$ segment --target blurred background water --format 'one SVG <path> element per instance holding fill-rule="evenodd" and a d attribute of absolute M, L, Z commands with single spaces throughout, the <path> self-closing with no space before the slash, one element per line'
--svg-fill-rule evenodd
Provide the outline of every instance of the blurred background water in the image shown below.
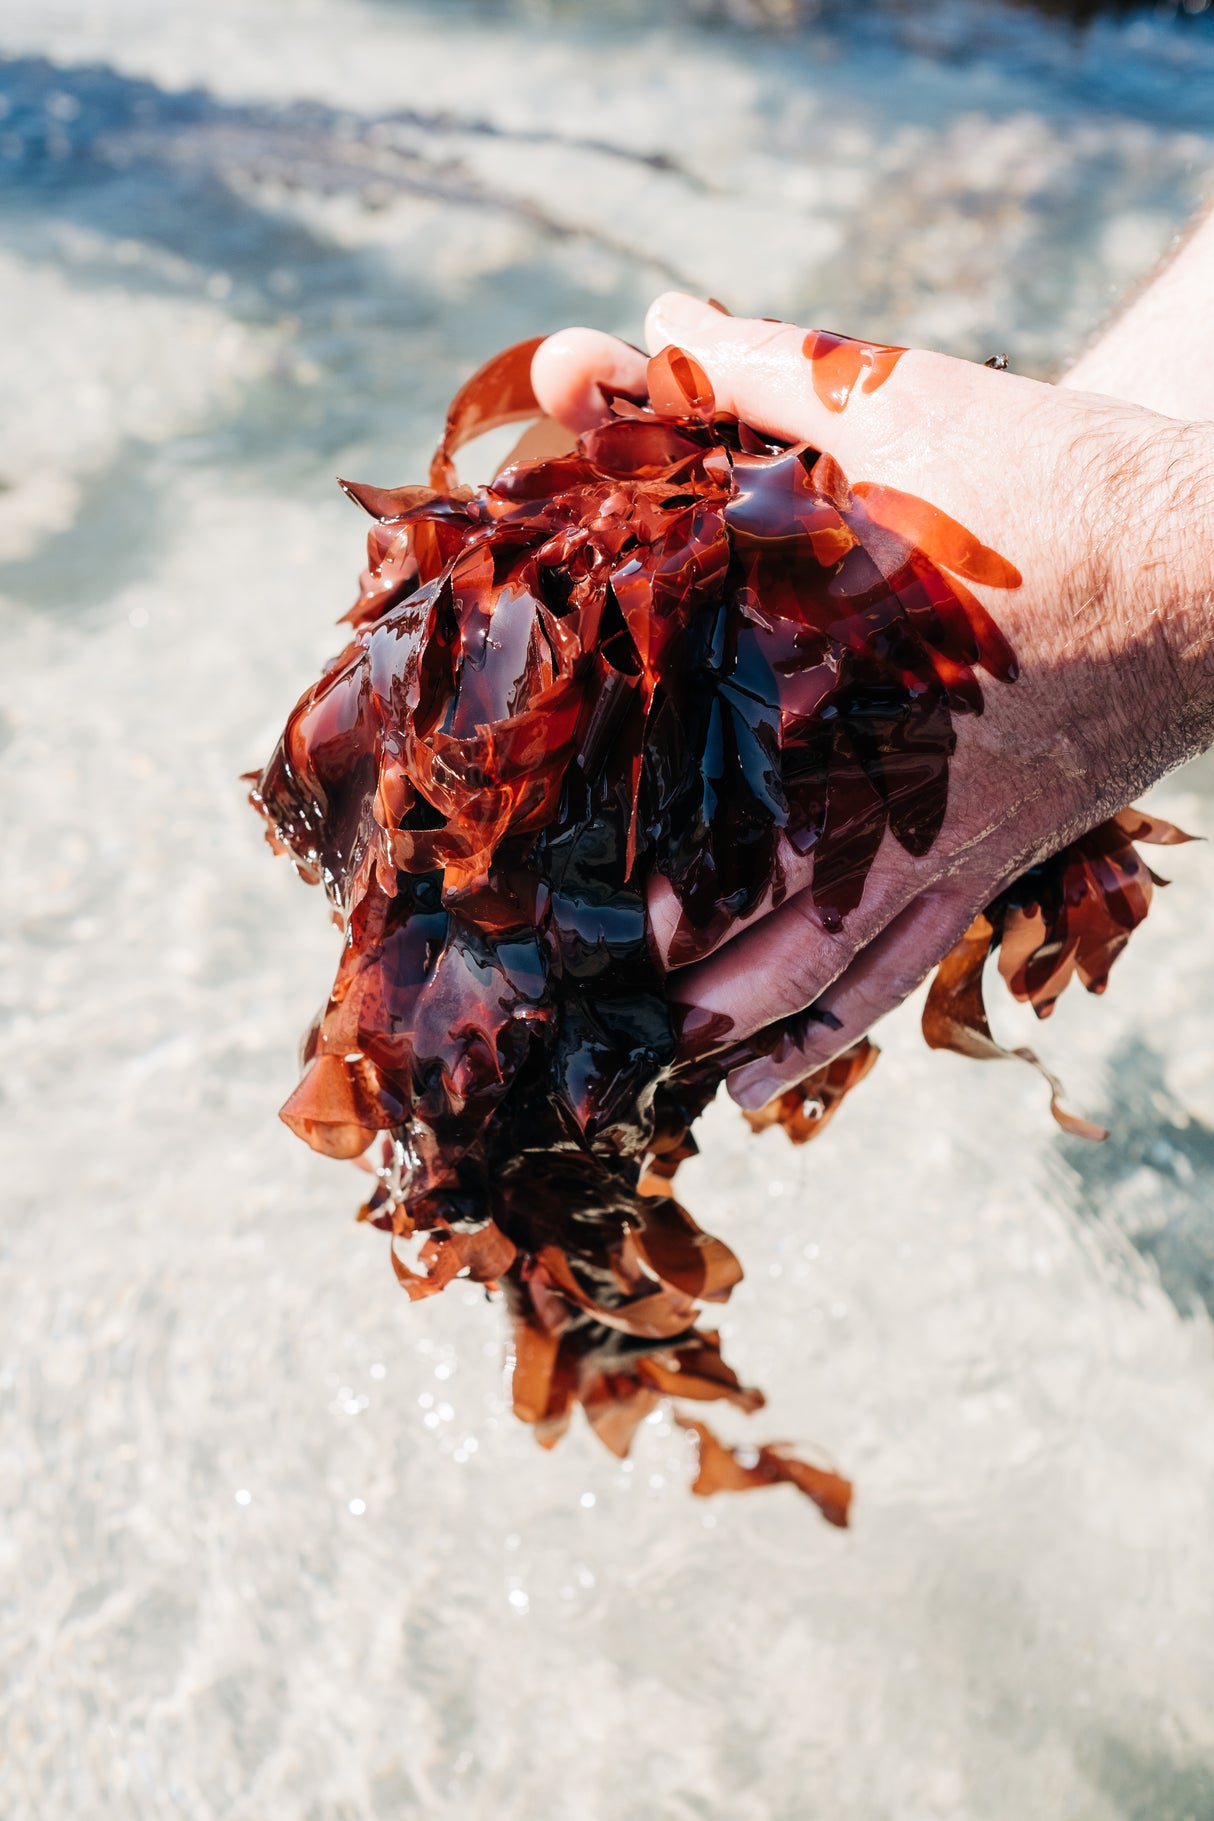
<path fill-rule="evenodd" d="M 1032 1075 L 927 1054 L 911 1011 L 889 1022 L 882 1064 L 821 1144 L 801 1153 L 716 1105 L 684 1199 L 741 1253 L 749 1273 L 724 1322 L 731 1359 L 773 1399 L 751 1428 L 826 1448 L 858 1482 L 854 1529 L 835 1534 L 788 1490 L 699 1503 L 683 1437 L 655 1419 L 622 1467 L 577 1431 L 548 1458 L 506 1411 L 497 1313 L 469 1288 L 410 1309 L 394 1287 L 381 1236 L 350 1229 L 357 1180 L 307 1153 L 276 1121 L 302 1029 L 332 975 L 336 939 L 319 900 L 269 857 L 239 785 L 330 648 L 359 563 L 364 529 L 331 480 L 418 477 L 452 388 L 480 357 L 518 337 L 579 320 L 637 337 L 646 298 L 672 280 L 751 309 L 1054 373 L 1170 243 L 1214 166 L 1214 13 L 1128 8 L 1079 25 L 1026 7 L 722 3 L 445 0 L 7 0 L 0 32 L 0 506 L 4 1204 L 0 1253 L 0 1813 L 9 1821 L 111 1816 L 343 1821 L 412 1815 L 509 1821 L 943 1821 L 947 1818 L 1202 1821 L 1214 1816 L 1214 1059 L 1208 914 L 1214 849 L 1187 848 L 1101 1004 L 1071 995 L 1036 1040 L 1080 1108 L 1113 1126 L 1103 1149 L 1059 1136 Z M 1164 812 L 1214 834 L 1214 770 L 1203 760 L 1155 793 Z"/>

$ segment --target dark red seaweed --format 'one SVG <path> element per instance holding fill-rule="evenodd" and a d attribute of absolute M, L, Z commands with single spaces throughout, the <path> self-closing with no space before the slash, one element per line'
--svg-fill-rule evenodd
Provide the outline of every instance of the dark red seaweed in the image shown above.
<path fill-rule="evenodd" d="M 647 920 L 647 888 L 660 873 L 679 899 L 685 955 L 785 889 L 782 855 L 812 856 L 812 897 L 832 929 L 856 906 L 885 830 L 912 855 L 929 849 L 945 815 L 955 717 L 982 713 L 981 670 L 1007 683 L 1017 675 L 1013 652 L 965 582 L 1013 589 L 1021 579 L 1005 560 L 921 500 L 847 479 L 831 456 L 774 442 L 717 409 L 706 375 L 673 347 L 651 360 L 646 399 L 613 398 L 609 420 L 577 442 L 545 420 L 529 430 L 489 487 L 460 487 L 453 455 L 474 434 L 535 416 L 528 342 L 494 359 L 456 395 L 427 487 L 343 486 L 374 519 L 350 643 L 298 705 L 252 793 L 276 845 L 329 894 L 346 936 L 333 992 L 305 1044 L 303 1077 L 281 1116 L 318 1151 L 371 1162 L 377 1182 L 361 1216 L 391 1234 L 394 1270 L 411 1299 L 432 1295 L 458 1275 L 500 1290 L 514 1322 L 514 1408 L 551 1446 L 579 1403 L 605 1445 L 624 1454 L 637 1425 L 663 1396 L 759 1408 L 698 1322 L 741 1278 L 739 1262 L 670 1196 L 670 1178 L 695 1146 L 689 1130 L 729 1068 L 778 1044 L 777 1028 L 739 1044 L 702 1017 L 677 1030 Z M 991 911 L 1017 991 L 1044 1010 L 1072 970 L 1096 987 L 1150 894 L 1121 827 L 1112 845 L 1100 830 L 1011 889 Z M 748 1464 L 697 1424 L 700 1492 L 790 1481 L 842 1525 L 851 1489 L 837 1476 L 768 1446 Z M 802 1141 L 818 1132 L 877 1056 L 864 1042 L 753 1118 Z M 968 958 L 928 1040 L 985 1054 L 980 969 L 994 935 Z M 879 384 L 899 351 L 839 343 L 839 382 Z M 1076 908 L 1070 873 L 1081 847 L 1094 905 Z"/>
<path fill-rule="evenodd" d="M 1099 1140 L 1108 1132 L 1063 1110 L 1059 1084 L 1030 1048 L 1005 1049 L 991 1035 L 985 1009 L 982 982 L 986 960 L 997 949 L 999 973 L 1016 999 L 1030 1003 L 1039 1020 L 1049 1016 L 1059 995 L 1076 976 L 1092 994 L 1104 993 L 1111 966 L 1148 913 L 1154 886 L 1165 884 L 1138 855 L 1134 842 L 1171 846 L 1191 839 L 1174 825 L 1132 807 L 1101 824 L 1018 878 L 979 916 L 936 972 L 923 1013 L 923 1033 L 928 1044 L 978 1059 L 1020 1058 L 1038 1069 L 1051 1087 L 1051 1109 L 1057 1122 L 1072 1135 Z"/>

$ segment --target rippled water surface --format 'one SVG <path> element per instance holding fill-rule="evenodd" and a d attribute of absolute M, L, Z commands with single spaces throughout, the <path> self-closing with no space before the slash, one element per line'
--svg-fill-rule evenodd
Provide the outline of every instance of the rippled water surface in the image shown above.
<path fill-rule="evenodd" d="M 294 1078 L 296 1039 L 332 975 L 336 939 L 320 902 L 267 854 L 238 784 L 335 641 L 364 535 L 331 476 L 415 477 L 452 388 L 477 358 L 519 336 L 578 319 L 636 335 L 647 295 L 673 279 L 750 308 L 1054 371 L 1169 242 L 1214 165 L 1213 19 L 1137 11 L 1081 35 L 1023 9 L 826 9 L 785 36 L 745 27 L 752 9 L 575 5 L 420 5 L 401 0 L 8 0 L 0 26 L 0 503 L 4 1206 L 0 1242 L 0 1813 L 9 1821 L 108 1816 L 320 1821 L 409 1816 L 496 1821 L 1023 1821 L 1209 1821 L 1214 1814 L 1214 1091 L 1209 847 L 1167 855 L 1173 878 L 1100 1003 L 1068 999 L 1037 1041 L 1081 1108 L 1114 1127 L 1099 1150 L 1057 1134 L 1034 1076 L 926 1053 L 911 1013 L 889 1023 L 882 1065 L 821 1144 L 800 1153 L 715 1106 L 684 1199 L 743 1255 L 749 1273 L 723 1324 L 738 1369 L 773 1393 L 762 1429 L 828 1449 L 858 1482 L 854 1529 L 833 1533 L 788 1490 L 703 1504 L 688 1497 L 684 1438 L 655 1420 L 623 1468 L 576 1432 L 549 1458 L 506 1412 L 497 1313 L 469 1289 L 411 1309 L 394 1288 L 381 1236 L 351 1229 L 356 1179 L 302 1149 L 274 1117 Z M 1203 761 L 1155 793 L 1165 812 L 1214 835 L 1214 771 Z"/>

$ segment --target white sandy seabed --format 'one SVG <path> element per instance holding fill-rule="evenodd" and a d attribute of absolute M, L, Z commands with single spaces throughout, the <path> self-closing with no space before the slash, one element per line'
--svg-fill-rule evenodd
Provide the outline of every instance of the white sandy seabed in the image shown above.
<path fill-rule="evenodd" d="M 330 481 L 335 469 L 389 482 L 416 473 L 447 394 L 471 360 L 520 335 L 578 317 L 632 333 L 663 269 L 735 303 L 1051 369 L 1168 241 L 1209 166 L 1210 142 L 1177 101 L 1157 118 L 1146 78 L 1184 50 L 1164 26 L 1102 28 L 1085 54 L 1135 64 L 1132 102 L 1066 74 L 1080 52 L 1010 15 L 974 46 L 958 13 L 948 58 L 877 22 L 861 42 L 825 27 L 787 42 L 559 7 L 501 14 L 308 0 L 179 7 L 10 2 L 0 37 L 0 286 L 3 892 L 4 1215 L 0 1241 L 0 1812 L 10 1821 L 106 1816 L 341 1821 L 416 1815 L 498 1821 L 952 1821 L 1184 1821 L 1214 1816 L 1214 1220 L 1214 971 L 1207 934 L 1214 848 L 1188 847 L 1100 1005 L 1072 995 L 1033 1040 L 1113 1137 L 1099 1150 L 1059 1136 L 1031 1073 L 928 1055 L 911 1012 L 890 1021 L 882 1064 L 821 1145 L 800 1153 L 719 1103 L 682 1186 L 694 1213 L 741 1251 L 749 1273 L 723 1325 L 732 1359 L 772 1396 L 754 1431 L 817 1443 L 857 1480 L 854 1529 L 831 1532 L 790 1492 L 695 1502 L 684 1438 L 655 1418 L 623 1467 L 576 1432 L 549 1458 L 507 1414 L 497 1313 L 469 1288 L 412 1309 L 396 1293 L 380 1236 L 349 1229 L 357 1182 L 303 1150 L 276 1121 L 300 1032 L 331 976 L 336 942 L 321 903 L 268 857 L 238 785 L 333 642 L 363 533 Z M 1155 793 L 1158 808 L 1214 834 L 1214 773 L 1203 762 Z M 1178 68 L 1176 96 L 1209 94 L 1201 61 Z M 1009 1003 L 999 1027 L 1022 1042 L 1028 1025 Z M 444 119 L 383 123 L 405 107 Z"/>

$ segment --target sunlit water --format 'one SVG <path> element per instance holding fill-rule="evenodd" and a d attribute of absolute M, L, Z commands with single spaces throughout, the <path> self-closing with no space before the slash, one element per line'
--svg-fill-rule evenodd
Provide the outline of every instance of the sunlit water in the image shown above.
<path fill-rule="evenodd" d="M 1212 21 L 1139 14 L 1080 39 L 1025 12 L 834 10 L 789 38 L 747 32 L 673 4 L 656 32 L 640 6 L 442 7 L 332 0 L 8 0 L 0 30 L 0 557 L 3 561 L 4 1220 L 0 1241 L 0 1813 L 9 1821 L 105 1816 L 315 1821 L 411 1816 L 492 1821 L 1176 1820 L 1214 1817 L 1214 1070 L 1213 849 L 1186 848 L 1102 1004 L 1073 996 L 1033 1039 L 1112 1138 L 1099 1150 L 1058 1135 L 1031 1073 L 927 1054 L 911 1014 L 890 1021 L 882 1064 L 821 1144 L 801 1153 L 717 1105 L 684 1199 L 742 1253 L 749 1273 L 724 1322 L 731 1358 L 772 1396 L 753 1430 L 828 1450 L 858 1483 L 854 1529 L 833 1533 L 790 1491 L 696 1502 L 683 1437 L 653 1420 L 624 1468 L 577 1431 L 549 1458 L 506 1411 L 497 1313 L 469 1288 L 410 1309 L 394 1287 L 381 1236 L 350 1227 L 357 1181 L 302 1149 L 274 1117 L 294 1078 L 296 1040 L 332 974 L 335 937 L 320 902 L 267 854 L 238 784 L 335 641 L 364 533 L 331 477 L 416 477 L 451 389 L 476 358 L 524 334 L 577 319 L 636 334 L 646 296 L 674 278 L 733 304 L 1052 372 L 1159 254 L 1201 190 L 1214 153 Z M 1156 794 L 1167 813 L 1214 835 L 1214 770 L 1199 764 Z"/>

